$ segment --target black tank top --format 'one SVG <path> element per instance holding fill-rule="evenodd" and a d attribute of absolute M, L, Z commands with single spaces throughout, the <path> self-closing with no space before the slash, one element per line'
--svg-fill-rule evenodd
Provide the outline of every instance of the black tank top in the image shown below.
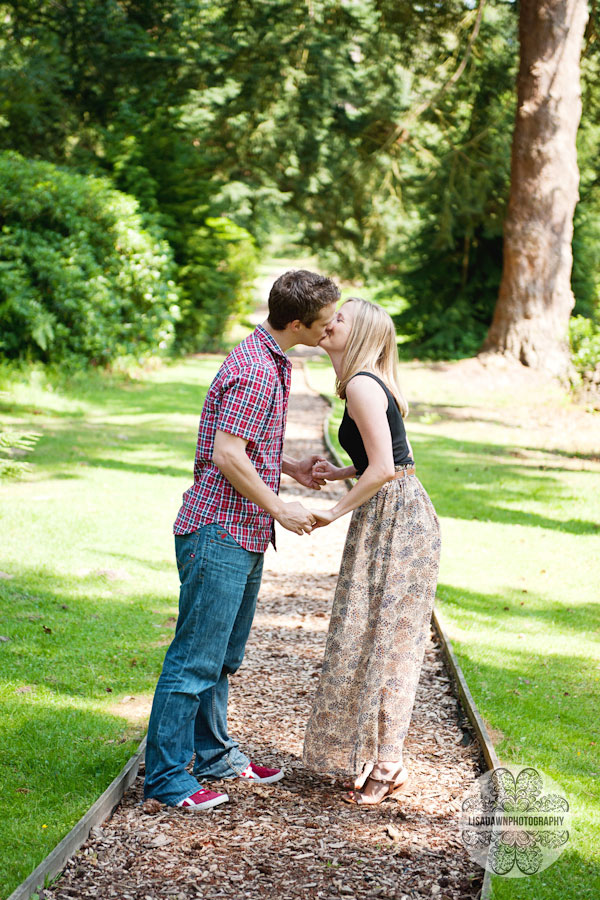
<path fill-rule="evenodd" d="M 385 392 L 388 399 L 388 405 L 386 413 L 392 439 L 394 462 L 395 466 L 408 465 L 414 464 L 408 445 L 403 419 L 393 394 L 379 377 L 370 372 L 362 371 L 355 375 L 366 375 L 375 379 Z M 349 416 L 346 405 L 338 433 L 339 442 L 350 457 L 356 469 L 357 475 L 361 475 L 367 467 L 368 459 L 359 430 L 353 419 Z"/>

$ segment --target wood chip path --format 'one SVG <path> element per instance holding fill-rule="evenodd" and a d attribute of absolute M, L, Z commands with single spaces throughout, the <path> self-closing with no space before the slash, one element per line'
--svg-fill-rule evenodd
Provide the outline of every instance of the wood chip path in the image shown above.
<path fill-rule="evenodd" d="M 303 538 L 278 528 L 278 552 L 267 552 L 263 586 L 244 664 L 230 684 L 230 731 L 257 763 L 284 765 L 286 779 L 272 786 L 225 782 L 231 802 L 210 811 L 196 814 L 167 808 L 152 800 L 142 806 L 142 782 L 139 776 L 110 820 L 96 829 L 53 887 L 40 893 L 40 900 L 66 900 L 91 897 L 101 900 L 192 900 L 196 898 L 327 900 L 338 898 L 372 898 L 402 900 L 478 898 L 483 871 L 469 860 L 461 845 L 457 827 L 457 811 L 466 788 L 481 772 L 481 756 L 453 695 L 440 653 L 432 638 L 427 649 L 405 756 L 413 784 L 400 799 L 372 809 L 350 807 L 340 801 L 341 785 L 303 770 L 301 759 L 303 733 L 320 668 L 347 520 L 342 520 Z M 302 368 L 295 366 L 285 450 L 295 457 L 322 450 L 322 424 L 328 405 L 307 387 Z M 282 493 L 314 505 L 333 505 L 344 485 L 328 485 L 321 493 L 309 492 L 284 476 Z"/>

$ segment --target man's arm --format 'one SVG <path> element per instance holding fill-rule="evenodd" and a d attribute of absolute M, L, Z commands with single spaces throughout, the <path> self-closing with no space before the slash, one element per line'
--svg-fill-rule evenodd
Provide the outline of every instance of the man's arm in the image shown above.
<path fill-rule="evenodd" d="M 298 502 L 285 503 L 262 480 L 246 453 L 247 440 L 217 429 L 215 436 L 212 461 L 226 478 L 238 492 L 268 513 L 286 529 L 301 534 L 310 533 L 316 520 L 314 516 Z"/>

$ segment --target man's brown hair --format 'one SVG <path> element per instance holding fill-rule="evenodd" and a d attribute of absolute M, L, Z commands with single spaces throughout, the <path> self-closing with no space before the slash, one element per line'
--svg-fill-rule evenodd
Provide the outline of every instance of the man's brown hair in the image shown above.
<path fill-rule="evenodd" d="M 268 321 L 274 330 L 284 330 L 289 322 L 298 320 L 307 327 L 311 326 L 317 318 L 322 308 L 337 301 L 341 292 L 330 278 L 305 270 L 290 270 L 279 277 L 274 283 L 271 289 L 268 302 L 269 312 Z"/>

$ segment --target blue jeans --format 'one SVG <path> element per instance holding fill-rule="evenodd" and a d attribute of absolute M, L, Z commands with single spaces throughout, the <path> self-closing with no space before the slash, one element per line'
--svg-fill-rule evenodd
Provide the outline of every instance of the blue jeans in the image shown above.
<path fill-rule="evenodd" d="M 174 638 L 167 651 L 155 694 L 148 730 L 144 795 L 173 806 L 198 790 L 201 784 L 185 770 L 195 752 L 194 774 L 201 778 L 215 779 L 237 776 L 248 765 L 249 759 L 239 749 L 236 741 L 227 736 L 228 675 L 235 672 L 241 664 L 254 615 L 263 567 L 263 554 L 244 550 L 219 524 L 202 526 L 197 532 L 175 537 L 177 563 L 181 583 L 178 621 Z"/>

